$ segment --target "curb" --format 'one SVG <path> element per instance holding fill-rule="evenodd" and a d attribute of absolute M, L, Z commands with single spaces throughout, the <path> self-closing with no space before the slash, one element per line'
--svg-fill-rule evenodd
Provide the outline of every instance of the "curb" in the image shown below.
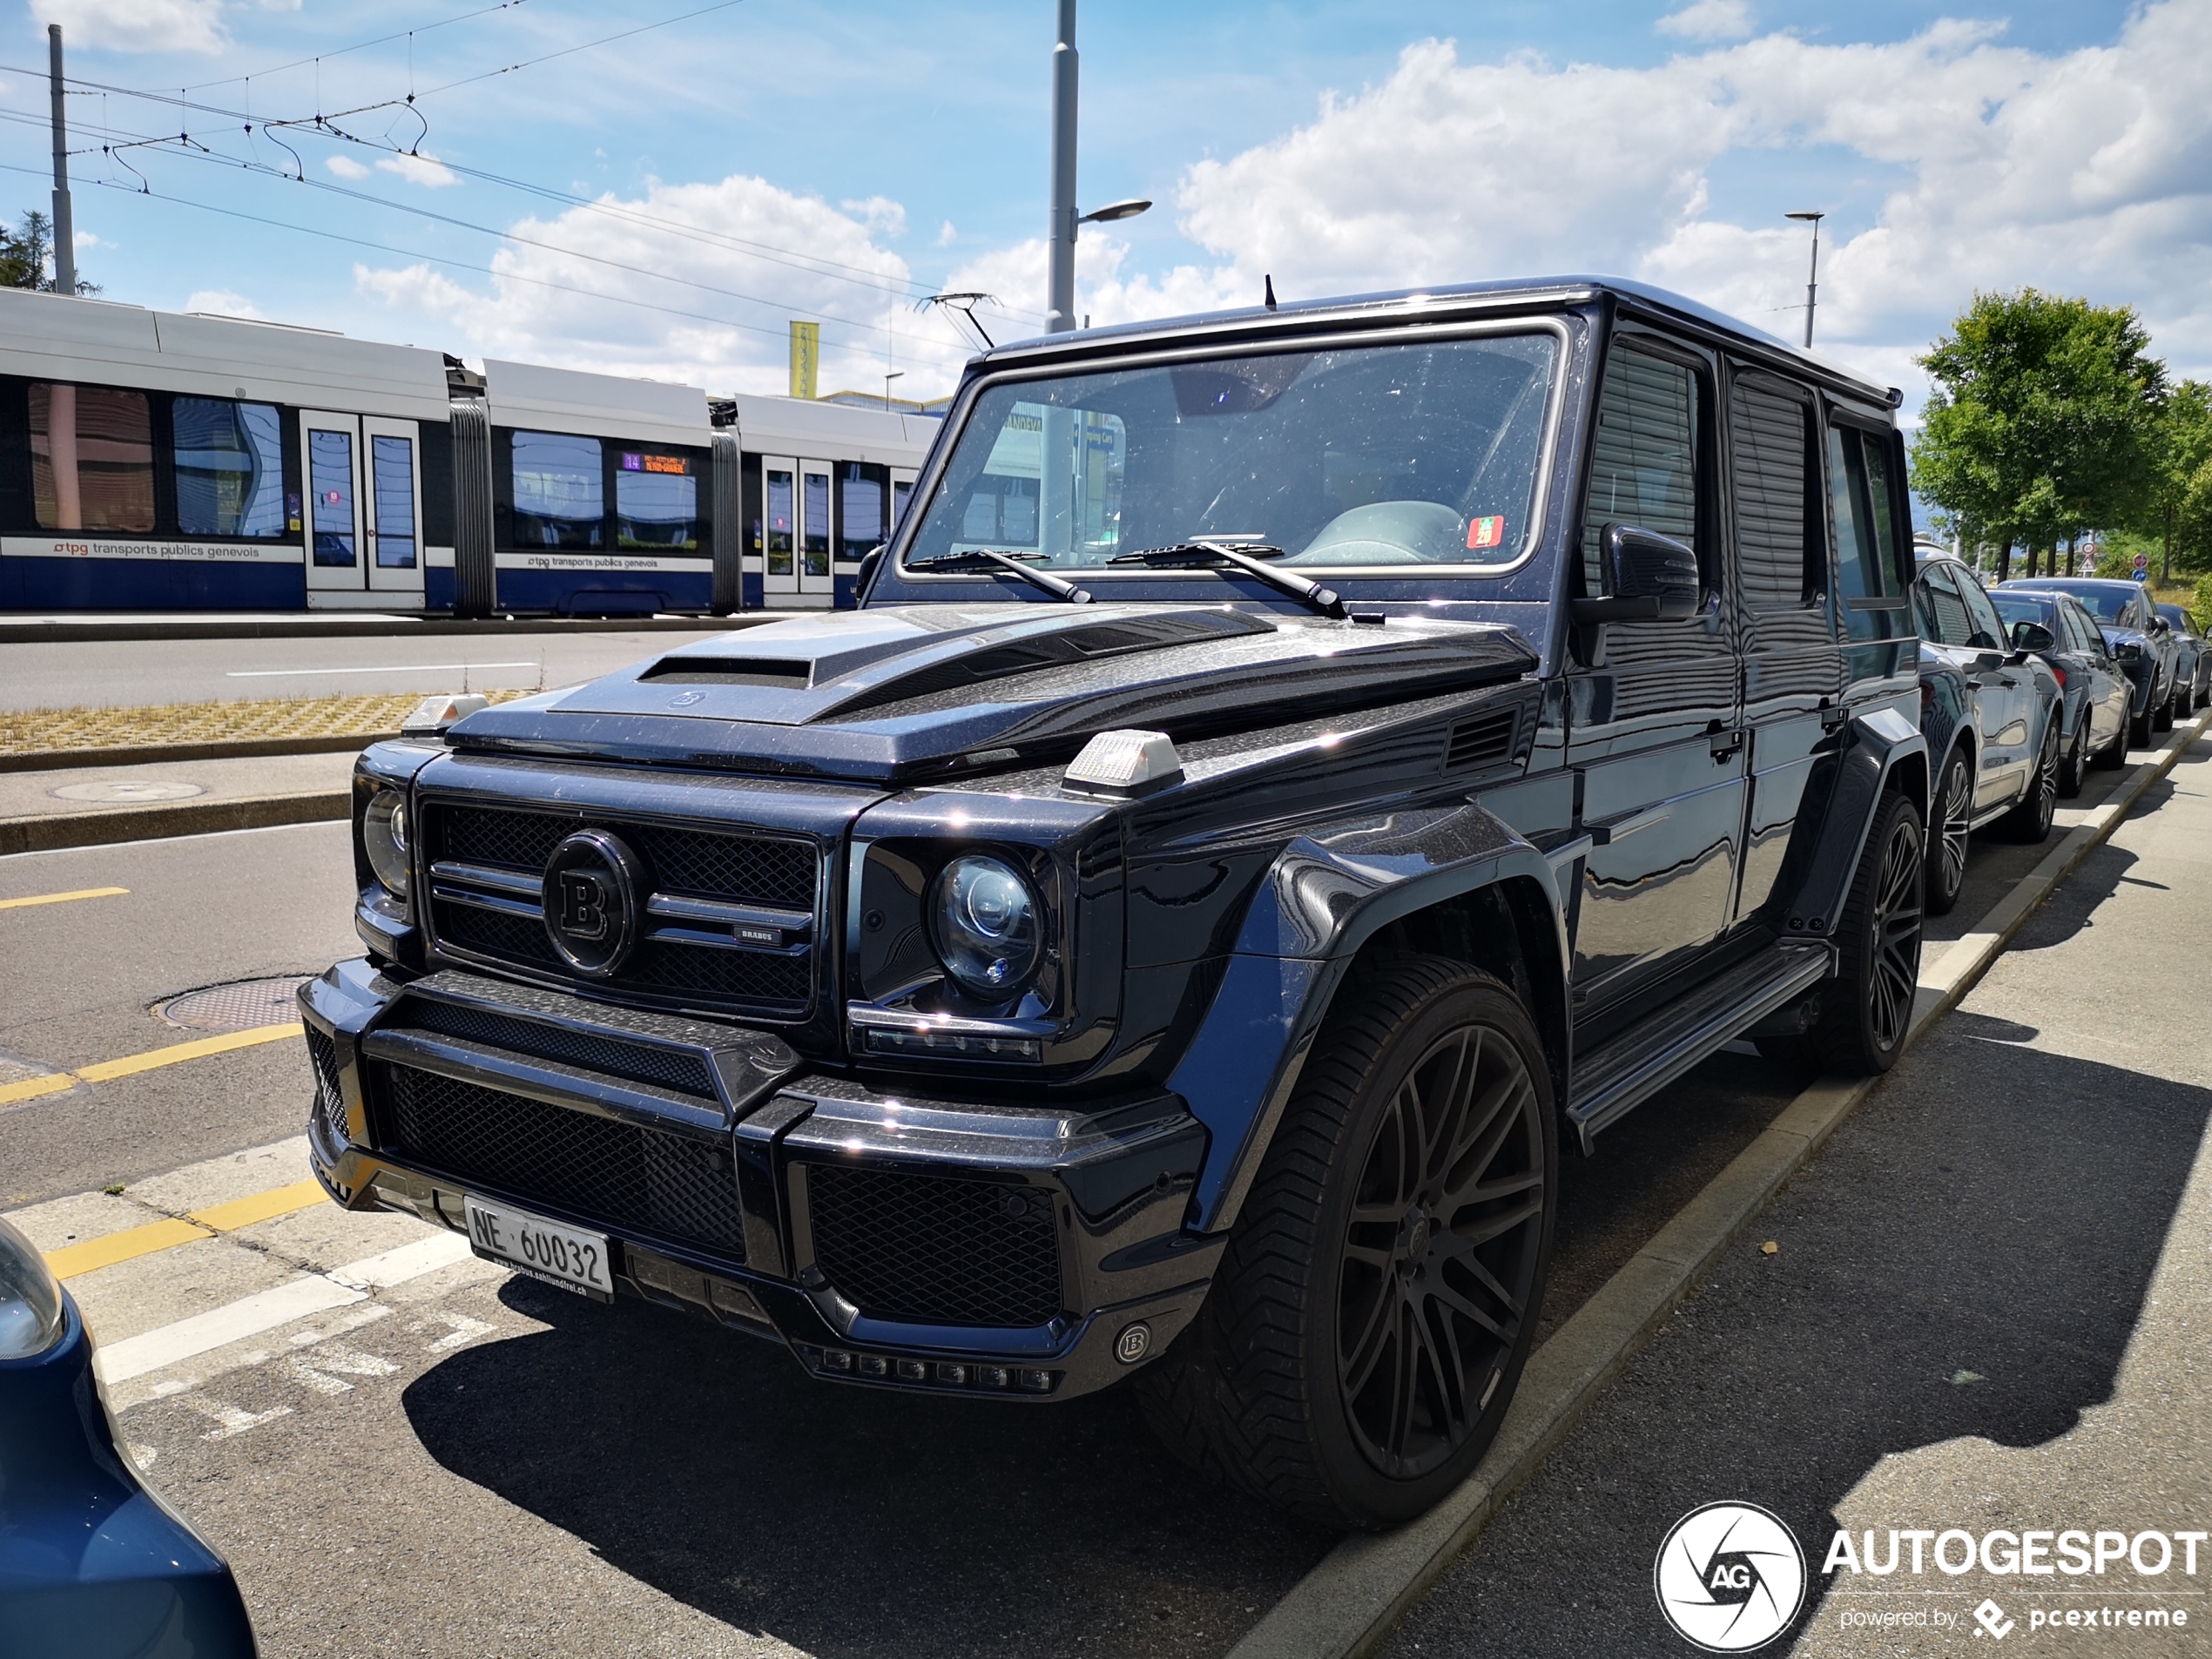
<path fill-rule="evenodd" d="M 399 737 L 398 732 L 271 738 L 213 739 L 179 743 L 0 753 L 0 773 L 353 752 Z"/>
<path fill-rule="evenodd" d="M 1762 1134 L 1672 1218 L 1531 1356 L 1497 1440 L 1468 1480 L 1424 1516 L 1389 1534 L 1347 1536 L 1232 1647 L 1227 1659 L 1357 1659 L 1372 1652 L 1567 1435 L 1771 1199 L 1882 1079 L 1822 1078 L 1801 1093 Z M 1963 1000 L 2035 910 L 2212 725 L 2212 714 L 2179 724 L 2162 754 L 2141 766 L 1985 915 L 1979 926 L 1946 948 L 1933 970 L 1923 970 L 1908 1046 Z"/>
<path fill-rule="evenodd" d="M 145 623 L 0 618 L 0 644 L 90 642 L 415 637 L 429 638 L 460 635 L 731 631 L 811 612 L 748 612 L 725 617 L 553 617 L 463 619 L 395 616 L 377 619 L 335 617 L 327 621 L 306 617 L 249 619 L 203 619 L 164 617 Z"/>
<path fill-rule="evenodd" d="M 79 813 L 58 813 L 0 819 L 0 856 L 348 819 L 351 813 L 351 791 L 340 789 Z"/>

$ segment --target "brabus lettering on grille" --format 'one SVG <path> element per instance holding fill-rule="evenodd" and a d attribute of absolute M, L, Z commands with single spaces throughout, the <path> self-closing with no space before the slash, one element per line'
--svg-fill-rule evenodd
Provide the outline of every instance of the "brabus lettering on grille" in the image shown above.
<path fill-rule="evenodd" d="M 559 871 L 560 906 L 559 926 L 563 933 L 572 938 L 594 941 L 604 938 L 608 930 L 606 882 L 595 872 L 570 868 Z"/>

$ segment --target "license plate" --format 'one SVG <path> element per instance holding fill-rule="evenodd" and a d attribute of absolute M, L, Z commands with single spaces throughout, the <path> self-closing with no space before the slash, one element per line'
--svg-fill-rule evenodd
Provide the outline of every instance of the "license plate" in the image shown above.
<path fill-rule="evenodd" d="M 543 1281 L 601 1300 L 613 1300 L 607 1238 L 504 1205 L 488 1204 L 471 1195 L 465 1198 L 466 1220 L 474 1253 Z"/>

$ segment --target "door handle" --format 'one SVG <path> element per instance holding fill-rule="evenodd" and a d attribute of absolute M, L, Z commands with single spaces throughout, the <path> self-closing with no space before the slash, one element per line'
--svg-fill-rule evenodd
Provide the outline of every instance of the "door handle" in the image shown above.
<path fill-rule="evenodd" d="M 1832 732 L 1843 727 L 1849 717 L 1849 711 L 1843 706 L 1826 707 L 1820 711 L 1820 725 L 1824 732 Z"/>
<path fill-rule="evenodd" d="M 1711 757 L 1716 763 L 1724 763 L 1742 751 L 1746 735 L 1743 729 L 1737 729 L 1711 734 L 1709 739 Z"/>

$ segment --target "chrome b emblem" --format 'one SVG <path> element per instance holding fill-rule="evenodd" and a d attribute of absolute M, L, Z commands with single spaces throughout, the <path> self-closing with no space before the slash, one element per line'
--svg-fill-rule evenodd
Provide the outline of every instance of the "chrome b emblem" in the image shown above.
<path fill-rule="evenodd" d="M 643 898 L 649 884 L 634 854 L 618 838 L 604 830 L 583 829 L 564 838 L 547 861 L 541 889 L 545 935 L 562 960 L 577 973 L 592 978 L 608 978 L 619 972 L 637 941 Z"/>

